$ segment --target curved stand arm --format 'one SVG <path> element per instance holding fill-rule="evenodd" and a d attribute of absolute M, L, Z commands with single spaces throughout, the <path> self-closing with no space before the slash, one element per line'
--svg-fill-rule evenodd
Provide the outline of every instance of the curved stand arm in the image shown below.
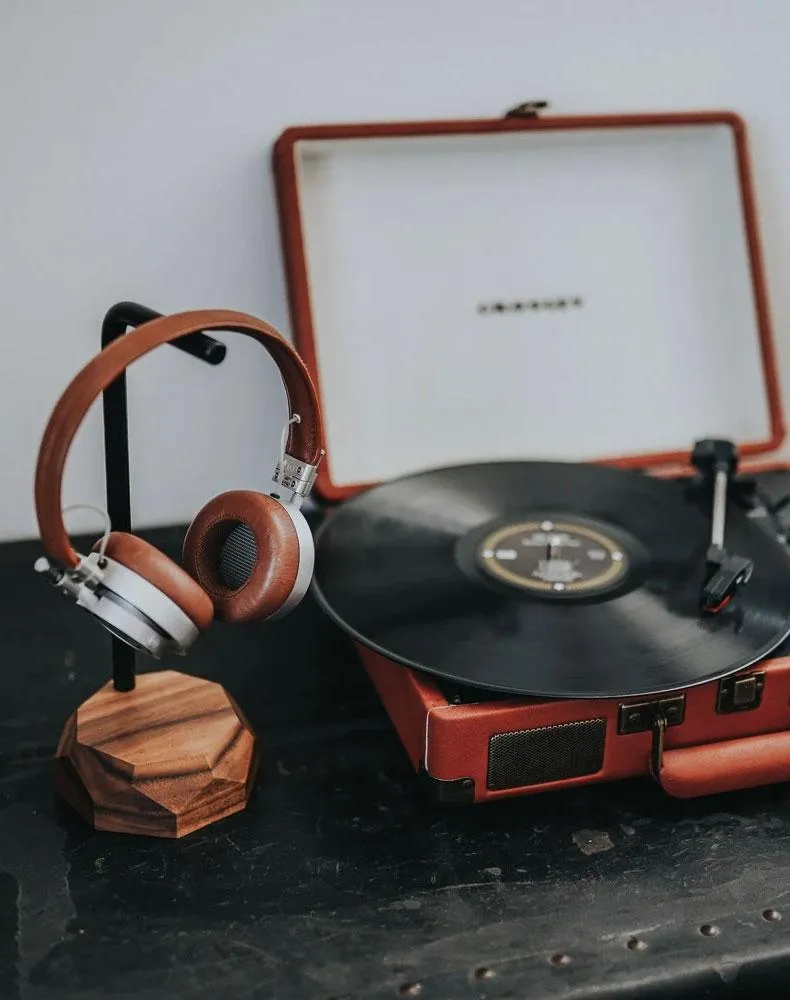
<path fill-rule="evenodd" d="M 131 514 L 126 376 L 123 372 L 104 392 L 102 400 L 103 409 L 105 458 L 105 476 L 108 513 L 113 530 L 131 532 Z M 138 326 L 163 315 L 147 307 L 133 302 L 121 302 L 112 306 L 104 317 L 101 333 L 102 349 L 126 333 L 129 328 Z M 172 346 L 212 365 L 220 365 L 226 354 L 226 346 L 204 333 L 193 333 L 174 341 Z M 119 691 L 132 691 L 135 686 L 135 653 L 133 649 L 113 636 L 112 644 L 113 687 Z"/>

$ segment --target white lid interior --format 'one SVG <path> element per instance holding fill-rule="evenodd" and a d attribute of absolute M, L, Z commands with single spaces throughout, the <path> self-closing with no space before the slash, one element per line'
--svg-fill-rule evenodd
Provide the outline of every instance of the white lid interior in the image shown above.
<path fill-rule="evenodd" d="M 541 459 L 579 460 L 683 450 L 702 436 L 728 437 L 740 442 L 768 441 L 771 429 L 732 131 L 727 125 L 663 125 L 654 127 L 526 131 L 493 134 L 299 141 L 297 149 L 300 210 L 331 475 L 335 488 L 373 482 L 435 466 L 488 460 Z M 530 304 L 559 301 L 567 305 L 535 308 Z"/>

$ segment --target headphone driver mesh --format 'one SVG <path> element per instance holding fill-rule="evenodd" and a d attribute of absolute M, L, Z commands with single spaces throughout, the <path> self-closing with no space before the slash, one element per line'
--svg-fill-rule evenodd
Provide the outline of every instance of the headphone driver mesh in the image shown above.
<path fill-rule="evenodd" d="M 246 524 L 238 522 L 234 528 L 227 534 L 220 547 L 218 563 L 219 576 L 223 584 L 232 590 L 236 590 L 245 584 L 251 576 L 258 559 L 258 545 L 254 534 L 250 527 Z"/>

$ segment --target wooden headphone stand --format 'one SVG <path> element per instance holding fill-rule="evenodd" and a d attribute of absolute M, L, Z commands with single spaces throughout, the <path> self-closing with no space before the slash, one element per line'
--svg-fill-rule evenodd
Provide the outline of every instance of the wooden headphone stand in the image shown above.
<path fill-rule="evenodd" d="M 257 766 L 256 740 L 248 723 L 230 695 L 219 684 L 170 670 L 140 674 L 133 691 L 117 691 L 111 680 L 81 705 L 66 722 L 55 756 L 55 786 L 58 793 L 97 830 L 177 838 L 246 808 Z"/>
<path fill-rule="evenodd" d="M 113 678 L 81 705 L 66 722 L 55 755 L 55 789 L 94 829 L 171 838 L 179 838 L 247 807 L 258 765 L 257 741 L 250 725 L 231 696 L 220 684 L 171 670 L 149 672 L 136 676 L 134 650 L 113 636 L 112 645 Z M 108 513 L 114 530 L 131 532 L 126 382 L 123 373 L 103 394 L 104 432 Z M 129 329 L 161 315 L 135 303 L 118 303 L 107 312 L 102 327 L 102 349 Z M 225 346 L 203 333 L 187 335 L 172 345 L 213 365 L 224 360 Z"/>

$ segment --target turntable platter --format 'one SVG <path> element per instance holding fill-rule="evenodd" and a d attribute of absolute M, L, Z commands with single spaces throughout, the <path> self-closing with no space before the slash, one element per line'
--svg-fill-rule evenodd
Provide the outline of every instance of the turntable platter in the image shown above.
<path fill-rule="evenodd" d="M 693 500 L 684 484 L 605 466 L 546 462 L 511 462 L 468 465 L 420 473 L 378 486 L 353 498 L 329 516 L 317 534 L 314 594 L 323 608 L 352 638 L 398 663 L 463 684 L 525 696 L 552 698 L 600 698 L 661 693 L 703 683 L 733 673 L 769 654 L 790 632 L 790 556 L 738 508 L 727 511 L 727 544 L 754 560 L 754 576 L 717 615 L 701 615 L 699 603 L 710 533 L 709 501 Z"/>

